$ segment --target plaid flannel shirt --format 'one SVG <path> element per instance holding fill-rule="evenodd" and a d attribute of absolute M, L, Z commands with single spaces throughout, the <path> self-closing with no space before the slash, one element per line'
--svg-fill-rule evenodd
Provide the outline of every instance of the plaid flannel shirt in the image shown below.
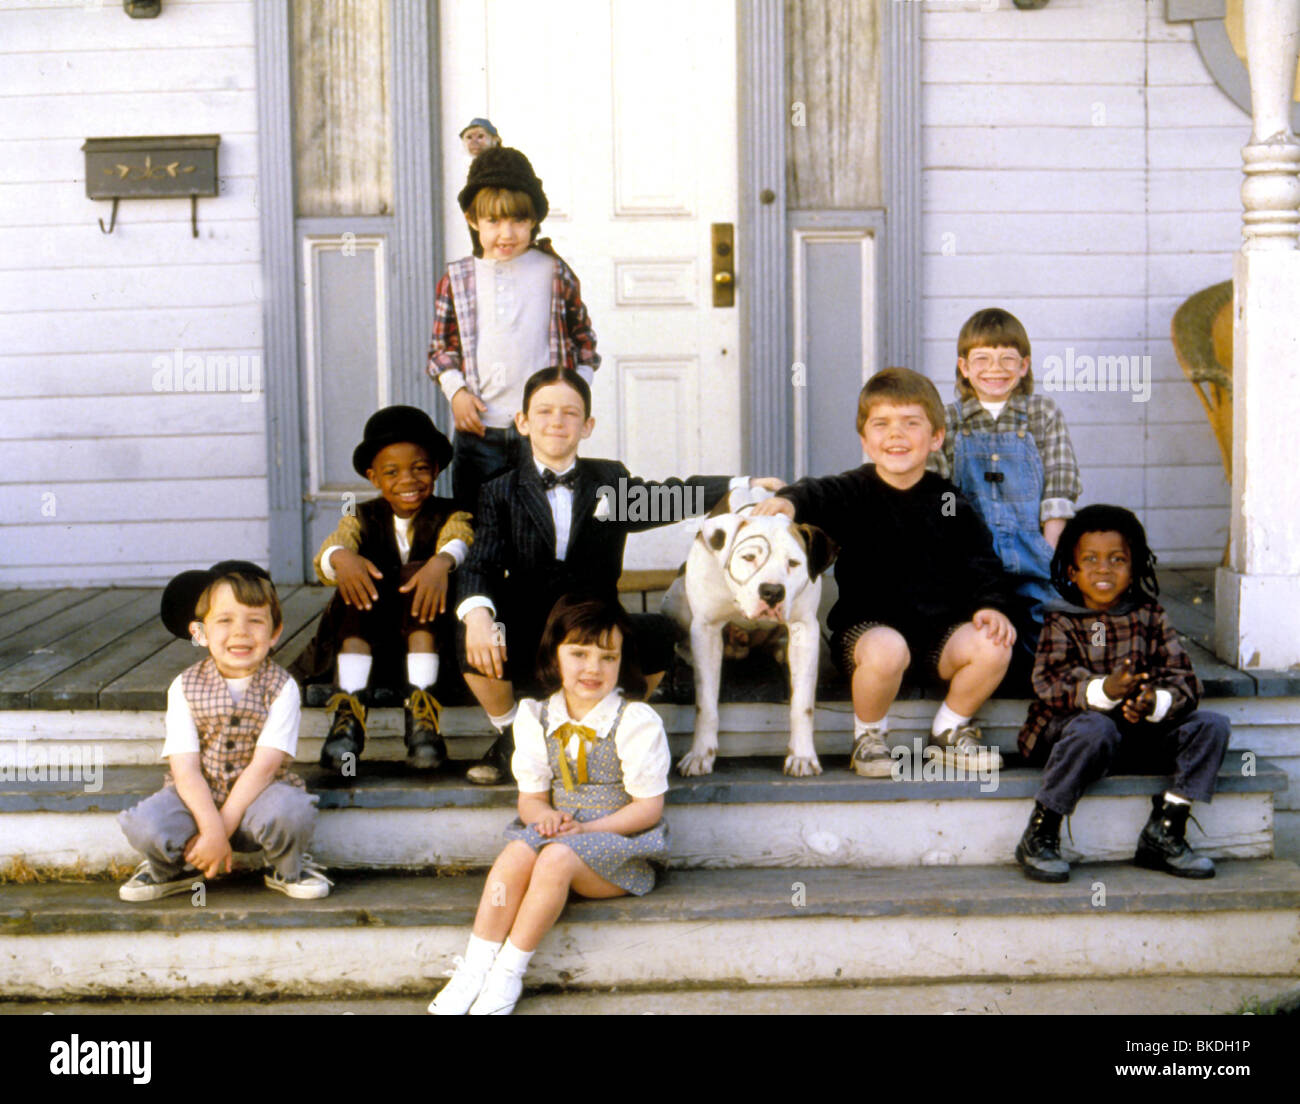
<path fill-rule="evenodd" d="M 182 688 L 199 734 L 201 771 L 218 808 L 224 803 L 237 779 L 250 764 L 271 705 L 291 677 L 285 669 L 267 659 L 256 670 L 237 707 L 211 656 L 182 672 Z M 305 790 L 305 783 L 282 763 L 273 780 L 287 782 Z"/>
<path fill-rule="evenodd" d="M 481 390 L 475 353 L 477 345 L 477 304 L 473 256 L 452 262 L 437 286 L 434 323 L 428 356 L 427 371 L 435 381 L 445 370 L 462 369 L 470 392 L 478 396 Z M 536 368 L 562 364 L 575 371 L 580 365 L 596 370 L 602 361 L 596 350 L 596 337 L 586 308 L 581 299 L 579 279 L 566 263 L 547 248 L 553 260 L 553 269 L 549 337 L 549 363 Z"/>
<path fill-rule="evenodd" d="M 1197 705 L 1203 691 L 1187 653 L 1159 603 L 1148 602 L 1118 611 L 1048 609 L 1039 640 L 1031 682 L 1035 695 L 1019 737 L 1021 752 L 1027 755 L 1054 720 L 1087 710 L 1087 686 L 1092 680 L 1109 675 L 1123 659 L 1132 657 L 1135 672 L 1149 672 L 1149 687 L 1169 691 L 1172 701 L 1162 723 L 1173 721 Z"/>
<path fill-rule="evenodd" d="M 996 433 L 1016 431 L 1019 413 L 1025 415 L 1043 464 L 1044 482 L 1040 512 L 1040 524 L 1050 519 L 1073 517 L 1075 504 L 1082 490 L 1077 461 L 1064 419 L 1054 401 L 1046 396 L 1016 391 L 995 420 L 974 395 L 946 406 L 946 432 L 942 452 L 931 454 L 928 466 L 946 478 L 952 479 L 956 435 L 964 428 L 973 432 Z"/>

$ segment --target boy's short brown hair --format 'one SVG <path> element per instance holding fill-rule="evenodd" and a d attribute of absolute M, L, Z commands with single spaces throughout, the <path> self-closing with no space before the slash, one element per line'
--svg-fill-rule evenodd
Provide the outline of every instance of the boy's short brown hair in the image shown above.
<path fill-rule="evenodd" d="M 539 232 L 539 222 L 533 199 L 527 192 L 503 188 L 484 186 L 476 192 L 466 212 L 476 222 L 488 217 L 507 218 L 526 218 L 531 221 L 530 242 L 535 241 Z M 483 252 L 479 232 L 471 225 L 470 230 L 474 256 L 482 258 Z"/>
<path fill-rule="evenodd" d="M 958 357 L 964 360 L 975 347 L 1013 347 L 1025 359 L 1031 356 L 1030 342 L 1023 324 L 1011 313 L 1000 308 L 985 308 L 976 312 L 963 324 L 958 337 Z M 955 369 L 958 392 L 964 399 L 974 395 L 974 391 L 958 364 Z M 1032 368 L 1019 381 L 1016 389 L 1027 395 L 1032 394 L 1033 387 Z"/>
<path fill-rule="evenodd" d="M 933 430 L 937 432 L 946 429 L 946 420 L 943 402 L 934 383 L 920 373 L 901 367 L 890 367 L 878 372 L 869 379 L 862 389 L 859 396 L 856 426 L 858 434 L 862 433 L 873 405 L 884 402 L 893 405 L 917 404 L 923 407 Z"/>
<path fill-rule="evenodd" d="M 269 579 L 243 572 L 234 571 L 218 575 L 202 592 L 195 605 L 195 620 L 202 622 L 210 611 L 212 596 L 216 588 L 223 583 L 229 584 L 237 601 L 242 605 L 254 608 L 268 607 L 272 618 L 272 632 L 278 630 L 282 624 L 282 611 L 274 585 Z"/>

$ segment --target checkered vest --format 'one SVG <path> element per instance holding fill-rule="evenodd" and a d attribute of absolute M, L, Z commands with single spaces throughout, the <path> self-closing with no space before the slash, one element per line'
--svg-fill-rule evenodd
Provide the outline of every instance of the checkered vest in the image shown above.
<path fill-rule="evenodd" d="M 258 666 L 237 707 L 213 659 L 208 658 L 182 672 L 182 689 L 199 734 L 201 770 L 218 808 L 224 803 L 235 781 L 251 762 L 257 742 L 268 716 L 270 706 L 291 677 L 285 669 L 267 660 Z M 287 782 L 305 790 L 304 782 L 282 765 L 273 780 Z"/>

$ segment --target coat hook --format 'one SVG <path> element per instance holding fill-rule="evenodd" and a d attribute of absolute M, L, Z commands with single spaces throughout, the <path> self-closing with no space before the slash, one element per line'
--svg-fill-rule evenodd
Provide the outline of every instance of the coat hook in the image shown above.
<path fill-rule="evenodd" d="M 98 219 L 99 226 L 102 232 L 106 234 L 111 234 L 114 230 L 119 201 L 120 197 L 115 197 L 113 200 L 109 227 L 105 228 L 102 218 Z"/>

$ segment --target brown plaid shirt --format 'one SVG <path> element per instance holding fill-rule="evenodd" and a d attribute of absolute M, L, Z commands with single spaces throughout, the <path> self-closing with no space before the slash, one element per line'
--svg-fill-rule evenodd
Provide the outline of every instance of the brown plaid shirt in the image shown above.
<path fill-rule="evenodd" d="M 1173 699 L 1164 720 L 1169 721 L 1196 707 L 1203 691 L 1189 657 L 1161 606 L 1152 601 L 1122 611 L 1048 610 L 1038 644 L 1032 678 L 1035 696 L 1018 739 L 1021 751 L 1027 756 L 1052 722 L 1090 708 L 1085 700 L 1089 681 L 1110 674 L 1123 658 L 1132 657 L 1135 672 L 1149 672 L 1151 688 L 1168 690 Z"/>
<path fill-rule="evenodd" d="M 291 677 L 285 669 L 267 660 L 256 670 L 237 707 L 211 656 L 182 672 L 182 689 L 199 734 L 201 770 L 218 808 L 225 802 L 234 783 L 251 762 L 271 705 Z M 273 781 L 283 781 L 305 789 L 305 783 L 282 764 Z"/>

